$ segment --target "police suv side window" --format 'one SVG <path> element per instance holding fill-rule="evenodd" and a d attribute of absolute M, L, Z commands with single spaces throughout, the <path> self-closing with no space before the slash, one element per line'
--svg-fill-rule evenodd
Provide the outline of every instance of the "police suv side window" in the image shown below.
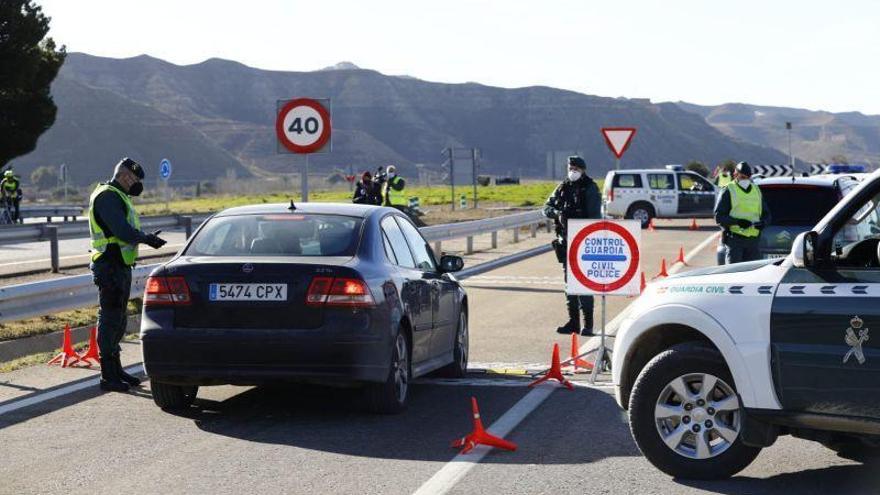
<path fill-rule="evenodd" d="M 417 268 L 424 271 L 435 271 L 435 267 L 432 255 L 430 253 L 426 242 L 417 229 L 408 221 L 402 218 L 398 217 L 398 221 L 405 236 L 409 242 L 414 256 Z"/>
<path fill-rule="evenodd" d="M 397 265 L 412 268 L 416 266 L 406 240 L 403 234 L 392 216 L 387 216 L 381 223 L 382 229 L 390 242 L 392 250 L 397 261 Z"/>
<path fill-rule="evenodd" d="M 642 188 L 642 179 L 641 175 L 635 174 L 616 174 L 614 178 L 613 184 L 612 184 L 614 188 Z"/>
<path fill-rule="evenodd" d="M 648 174 L 649 185 L 651 189 L 670 190 L 674 189 L 674 185 L 673 181 L 672 174 Z"/>

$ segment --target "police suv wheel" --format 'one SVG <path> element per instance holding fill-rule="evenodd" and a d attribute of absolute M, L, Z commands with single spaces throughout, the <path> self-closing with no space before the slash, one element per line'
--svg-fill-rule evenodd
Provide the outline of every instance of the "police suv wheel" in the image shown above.
<path fill-rule="evenodd" d="M 629 416 L 631 432 L 640 450 L 654 466 L 673 477 L 692 479 L 725 479 L 747 467 L 760 452 L 760 448 L 747 446 L 741 442 L 744 413 L 730 373 L 721 355 L 713 349 L 697 344 L 679 344 L 654 357 L 639 374 L 631 394 Z"/>
<path fill-rule="evenodd" d="M 643 229 L 648 227 L 652 218 L 654 217 L 654 211 L 652 205 L 645 203 L 636 203 L 630 207 L 625 218 L 637 220 L 639 221 Z"/>
<path fill-rule="evenodd" d="M 402 412 L 406 408 L 411 377 L 410 356 L 410 346 L 405 334 L 401 332 L 395 338 L 389 374 L 385 382 L 366 385 L 365 391 L 365 405 L 369 411 L 381 414 L 394 414 Z"/>

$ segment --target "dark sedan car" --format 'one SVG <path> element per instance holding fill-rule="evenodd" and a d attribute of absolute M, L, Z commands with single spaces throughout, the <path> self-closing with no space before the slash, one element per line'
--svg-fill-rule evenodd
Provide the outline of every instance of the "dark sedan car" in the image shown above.
<path fill-rule="evenodd" d="M 305 203 L 234 207 L 206 220 L 179 255 L 155 270 L 147 281 L 141 330 L 144 363 L 156 405 L 166 409 L 189 407 L 200 385 L 228 384 L 251 385 L 290 381 L 362 386 L 366 406 L 375 412 L 394 413 L 405 408 L 410 379 L 437 370 L 453 378 L 465 375 L 468 355 L 467 294 L 451 273 L 462 268 L 463 260 L 455 256 L 443 256 L 438 262 L 427 242 L 408 218 L 395 209 L 364 205 Z"/>

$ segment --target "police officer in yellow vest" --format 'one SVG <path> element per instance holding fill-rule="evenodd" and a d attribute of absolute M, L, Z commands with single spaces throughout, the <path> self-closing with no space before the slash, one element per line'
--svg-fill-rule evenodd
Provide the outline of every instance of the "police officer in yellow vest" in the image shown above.
<path fill-rule="evenodd" d="M 765 225 L 770 224 L 770 212 L 758 186 L 751 181 L 752 170 L 749 164 L 745 162 L 741 162 L 736 165 L 734 175 L 734 181 L 726 186 L 715 207 L 715 220 L 724 229 L 722 240 L 727 250 L 726 255 L 726 264 L 760 259 L 759 243 L 761 232 Z"/>
<path fill-rule="evenodd" d="M 716 167 L 715 173 L 716 195 L 716 202 L 720 198 L 721 194 L 725 191 L 728 185 L 734 181 L 733 176 L 735 172 L 735 166 L 731 161 L 728 161 Z M 716 261 L 718 265 L 724 265 L 727 257 L 727 250 L 721 237 L 716 250 Z"/>
<path fill-rule="evenodd" d="M 405 180 L 396 173 L 396 167 L 390 164 L 387 168 L 387 180 L 385 184 L 384 196 L 385 200 L 384 205 L 401 208 L 408 206 L 408 201 L 404 192 Z"/>
<path fill-rule="evenodd" d="M 127 391 L 130 387 L 140 385 L 140 379 L 125 372 L 121 366 L 119 345 L 127 326 L 127 306 L 132 278 L 131 270 L 137 260 L 139 244 L 143 243 L 157 249 L 167 243 L 155 234 L 148 234 L 141 231 L 139 217 L 131 202 L 131 197 L 140 195 L 143 190 L 144 171 L 142 166 L 126 156 L 117 164 L 111 182 L 99 184 L 90 197 L 89 215 L 92 255 L 91 269 L 94 282 L 99 290 L 99 308 L 97 321 L 101 368 L 100 389 L 107 391 Z"/>
<path fill-rule="evenodd" d="M 10 213 L 12 221 L 16 223 L 20 222 L 20 204 L 22 197 L 22 192 L 19 179 L 10 168 L 4 172 L 3 178 L 0 182 L 0 196 L 5 203 Z"/>

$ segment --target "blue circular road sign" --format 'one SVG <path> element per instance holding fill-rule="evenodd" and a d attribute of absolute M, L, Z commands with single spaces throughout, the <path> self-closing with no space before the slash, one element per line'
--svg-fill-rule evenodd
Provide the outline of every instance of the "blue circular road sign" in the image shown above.
<path fill-rule="evenodd" d="M 168 180 L 172 173 L 172 167 L 171 162 L 167 159 L 163 159 L 160 163 L 160 177 L 164 180 Z"/>

